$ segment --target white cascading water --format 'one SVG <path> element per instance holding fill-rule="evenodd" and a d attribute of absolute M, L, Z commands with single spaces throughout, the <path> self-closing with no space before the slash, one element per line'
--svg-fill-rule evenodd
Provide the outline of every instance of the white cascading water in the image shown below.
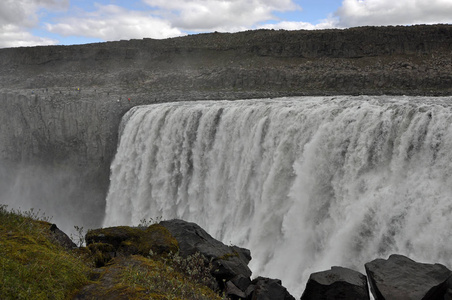
<path fill-rule="evenodd" d="M 452 98 L 343 96 L 338 97 L 306 97 L 262 100 L 183 102 L 134 107 L 124 116 L 117 154 L 111 167 L 111 185 L 108 195 L 104 226 L 139 224 L 139 220 L 160 217 L 164 219 L 178 218 L 197 223 L 213 236 L 227 244 L 231 243 L 250 249 L 253 257 L 250 266 L 254 274 L 282 279 L 283 283 L 298 299 L 310 274 L 338 265 L 364 272 L 364 263 L 397 252 L 418 261 L 442 263 L 451 268 L 452 262 Z"/>

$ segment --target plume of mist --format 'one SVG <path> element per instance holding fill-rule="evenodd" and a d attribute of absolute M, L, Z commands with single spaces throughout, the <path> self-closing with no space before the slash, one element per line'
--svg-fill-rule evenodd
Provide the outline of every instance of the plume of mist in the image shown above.
<path fill-rule="evenodd" d="M 103 202 L 98 199 L 103 197 L 102 192 L 88 188 L 84 188 L 83 174 L 64 166 L 48 166 L 40 164 L 16 164 L 0 162 L 0 203 L 5 204 L 11 209 L 17 209 L 21 211 L 28 211 L 32 209 L 41 215 L 50 218 L 50 222 L 54 223 L 68 235 L 75 233 L 74 226 L 83 227 L 86 229 L 99 227 L 103 217 Z"/>

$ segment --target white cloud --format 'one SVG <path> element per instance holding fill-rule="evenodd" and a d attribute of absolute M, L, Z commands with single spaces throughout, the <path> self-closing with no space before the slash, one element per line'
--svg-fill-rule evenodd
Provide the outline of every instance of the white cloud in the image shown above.
<path fill-rule="evenodd" d="M 2 0 L 0 3 L 0 25 L 12 25 L 24 27 L 31 27 L 35 26 L 38 22 L 38 16 L 37 14 L 40 9 L 43 8 L 51 10 L 58 10 L 62 9 L 67 8 L 69 4 L 69 0 Z"/>
<path fill-rule="evenodd" d="M 156 38 L 163 38 L 184 35 L 179 29 L 173 27 L 168 21 L 152 16 L 148 13 L 139 11 L 131 11 L 115 5 L 102 5 L 96 4 L 97 11 L 81 16 L 66 18 L 55 24 L 46 23 L 46 27 L 49 32 L 56 33 L 65 36 L 80 36 L 98 38 L 107 41 L 126 39 L 149 37 Z"/>
<path fill-rule="evenodd" d="M 53 45 L 58 43 L 58 41 L 51 39 L 34 36 L 30 33 L 24 30 L 20 27 L 13 25 L 0 25 L 0 48 L 17 47 L 33 46 L 44 45 Z"/>
<path fill-rule="evenodd" d="M 175 0 L 171 1 L 163 0 L 145 0 L 143 1 L 153 8 L 157 8 L 160 13 L 171 21 L 174 26 L 187 31 L 235 31 L 243 29 L 249 29 L 261 22 L 276 19 L 273 14 L 276 11 L 290 11 L 300 9 L 292 0 L 225 0 L 203 0 L 199 1 L 187 0 Z"/>
<path fill-rule="evenodd" d="M 184 35 L 188 32 L 210 32 L 214 31 L 233 32 L 259 28 L 295 30 L 308 29 L 342 28 L 369 25 L 395 25 L 443 23 L 452 23 L 452 0 L 343 0 L 340 8 L 330 16 L 316 24 L 306 22 L 279 20 L 275 13 L 301 11 L 295 0 L 141 0 L 143 10 L 133 10 L 114 5 L 95 4 L 95 11 L 87 12 L 80 8 L 74 8 L 69 12 L 69 0 L 0 0 L 0 47 L 24 46 L 56 44 L 56 40 L 34 36 L 31 31 L 41 26 L 43 18 L 50 11 L 67 11 L 68 17 L 49 21 L 45 24 L 44 29 L 51 33 L 64 36 L 89 37 L 106 41 L 146 37 L 157 38 L 164 38 Z M 118 0 L 111 3 L 122 3 Z M 78 1 L 72 0 L 74 5 Z"/>
<path fill-rule="evenodd" d="M 46 23 L 46 29 L 50 32 L 66 36 L 81 36 L 97 38 L 108 41 L 113 40 L 148 37 L 157 38 L 164 38 L 184 35 L 187 32 L 225 31 L 229 32 L 240 31 L 254 28 L 261 22 L 277 19 L 272 15 L 276 11 L 286 11 L 302 9 L 291 0 L 175 0 L 171 1 L 163 0 L 141 0 L 149 6 L 149 11 L 138 11 L 128 10 L 116 5 L 104 5 L 96 4 L 96 11 L 89 13 L 81 12 L 76 16 L 63 19 L 54 24 Z"/>
<path fill-rule="evenodd" d="M 344 0 L 341 6 L 335 14 L 339 19 L 338 26 L 343 27 L 348 27 L 370 25 L 398 25 L 421 24 L 446 23 L 452 23 L 452 0 L 358 0 Z"/>
<path fill-rule="evenodd" d="M 336 27 L 337 20 L 332 18 L 330 18 L 323 20 L 318 24 L 314 24 L 306 22 L 293 22 L 285 21 L 274 24 L 266 24 L 259 27 L 259 28 L 268 29 L 273 29 L 277 30 L 281 29 L 288 30 L 309 30 L 328 29 Z"/>
<path fill-rule="evenodd" d="M 58 41 L 51 39 L 34 36 L 30 33 L 30 29 L 37 27 L 39 23 L 39 14 L 43 13 L 40 9 L 53 10 L 63 10 L 69 6 L 69 0 L 1 0 L 0 5 L 0 48 L 24 46 L 47 45 L 56 44 Z"/>

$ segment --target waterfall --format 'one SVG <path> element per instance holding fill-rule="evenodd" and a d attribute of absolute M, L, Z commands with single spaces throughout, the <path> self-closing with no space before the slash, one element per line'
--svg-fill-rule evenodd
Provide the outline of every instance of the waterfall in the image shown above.
<path fill-rule="evenodd" d="M 338 265 L 364 272 L 364 263 L 396 252 L 422 262 L 438 262 L 452 267 L 452 98 L 341 96 L 337 97 L 305 97 L 258 100 L 181 102 L 134 107 L 123 118 L 117 154 L 111 166 L 111 183 L 108 195 L 104 226 L 137 224 L 142 219 L 161 217 L 165 219 L 179 218 L 197 223 L 213 236 L 227 244 L 231 243 L 250 249 L 253 257 L 250 266 L 254 274 L 282 279 L 283 283 L 296 297 L 300 295 L 310 274 Z"/>

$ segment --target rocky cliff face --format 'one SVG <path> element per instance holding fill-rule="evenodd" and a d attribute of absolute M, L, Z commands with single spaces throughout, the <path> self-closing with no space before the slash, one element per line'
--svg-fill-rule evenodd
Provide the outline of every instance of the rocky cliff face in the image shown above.
<path fill-rule="evenodd" d="M 1 202 L 23 207 L 42 207 L 58 221 L 70 219 L 87 227 L 99 226 L 103 216 L 104 202 L 109 180 L 109 166 L 116 150 L 117 132 L 121 116 L 133 105 L 170 101 L 209 99 L 234 99 L 298 95 L 355 94 L 452 95 L 452 25 L 436 25 L 432 26 L 390 27 L 366 27 L 343 30 L 291 31 L 260 30 L 237 33 L 212 33 L 162 40 L 147 39 L 74 46 L 59 46 L 0 49 L 0 196 Z"/>

